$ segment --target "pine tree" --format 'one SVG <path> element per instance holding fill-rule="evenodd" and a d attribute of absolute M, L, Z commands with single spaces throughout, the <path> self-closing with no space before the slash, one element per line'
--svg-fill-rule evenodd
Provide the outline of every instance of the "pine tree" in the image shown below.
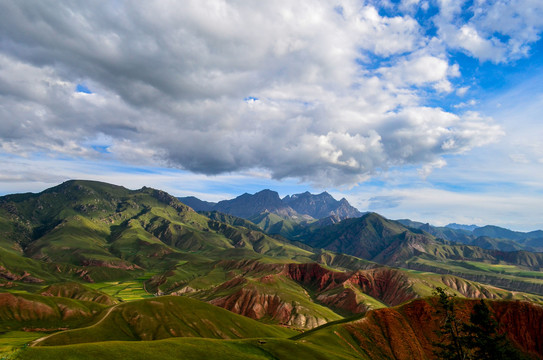
<path fill-rule="evenodd" d="M 521 360 L 525 358 L 511 343 L 506 337 L 504 333 L 500 333 L 498 323 L 484 300 L 482 300 L 473 307 L 469 323 L 464 323 L 457 318 L 454 306 L 455 295 L 449 294 L 442 287 L 437 287 L 433 294 L 437 296 L 439 305 L 438 314 L 442 315 L 442 323 L 438 332 L 440 336 L 440 342 L 433 344 L 440 350 L 433 352 L 438 359 L 447 360 Z"/>
<path fill-rule="evenodd" d="M 484 300 L 482 300 L 474 306 L 470 318 L 470 323 L 463 325 L 466 348 L 470 350 L 470 359 L 479 360 L 509 360 L 522 359 L 518 352 L 507 339 L 505 334 L 500 334 L 498 324 Z"/>
<path fill-rule="evenodd" d="M 469 359 L 464 348 L 464 337 L 461 332 L 462 330 L 462 325 L 456 317 L 454 306 L 454 300 L 455 296 L 448 293 L 441 287 L 437 287 L 434 292 L 434 295 L 438 296 L 441 309 L 439 313 L 443 314 L 443 318 L 439 333 L 442 341 L 434 345 L 440 349 L 434 353 L 439 359 L 448 360 L 464 360 Z"/>

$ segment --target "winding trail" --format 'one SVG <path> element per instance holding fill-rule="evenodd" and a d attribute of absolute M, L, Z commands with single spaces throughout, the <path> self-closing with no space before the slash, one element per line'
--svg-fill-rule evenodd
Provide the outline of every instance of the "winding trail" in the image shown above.
<path fill-rule="evenodd" d="M 108 309 L 105 314 L 99 321 L 94 324 L 89 326 L 90 327 L 96 326 L 100 324 L 108 317 L 111 312 L 121 304 L 117 304 Z M 55 333 L 42 337 L 31 342 L 30 345 L 32 347 L 36 346 L 39 343 L 59 333 L 60 332 L 55 332 Z M 65 330 L 68 331 L 73 331 L 71 330 Z M 76 330 L 78 329 L 74 329 L 72 330 Z"/>

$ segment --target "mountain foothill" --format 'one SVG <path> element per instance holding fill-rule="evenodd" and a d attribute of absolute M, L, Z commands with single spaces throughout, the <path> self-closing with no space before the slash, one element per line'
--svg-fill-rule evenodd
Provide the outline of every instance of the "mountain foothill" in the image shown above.
<path fill-rule="evenodd" d="M 452 341 L 443 325 L 454 319 L 463 332 L 475 328 L 480 310 L 496 327 L 495 344 L 506 344 L 510 358 L 543 359 L 543 231 L 518 232 L 498 227 L 452 224 L 440 227 L 407 219 L 392 220 L 372 212 L 360 212 L 345 199 L 337 200 L 325 192 L 315 195 L 308 192 L 281 197 L 269 189 L 214 203 L 191 197 L 177 198 L 161 190 L 145 187 L 135 190 L 96 181 L 72 180 L 40 192 L 0 196 L 0 354 L 8 359 L 91 358 L 140 358 L 297 359 L 305 355 L 317 359 L 438 359 L 445 353 L 439 350 Z M 479 348 L 462 344 L 467 358 L 478 358 Z"/>

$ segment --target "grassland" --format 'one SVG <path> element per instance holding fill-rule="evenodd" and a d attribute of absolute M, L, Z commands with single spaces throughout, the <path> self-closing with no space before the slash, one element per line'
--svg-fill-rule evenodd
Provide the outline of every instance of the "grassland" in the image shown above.
<path fill-rule="evenodd" d="M 153 360 L 176 359 L 191 360 L 210 359 L 233 360 L 245 359 L 253 360 L 288 359 L 345 360 L 353 359 L 362 359 L 353 354 L 345 354 L 335 348 L 330 348 L 300 341 L 292 341 L 287 339 L 261 338 L 238 340 L 225 340 L 190 338 L 177 338 L 150 342 L 115 342 L 59 346 L 26 348 L 18 352 L 13 359 L 22 360 L 56 360 L 60 359 L 71 360 L 93 360 L 97 359 L 118 360 L 130 359 L 139 360 Z"/>
<path fill-rule="evenodd" d="M 46 333 L 40 332 L 13 331 L 12 331 L 8 331 L 0 334 L 0 359 L 9 359 L 13 357 L 19 350 L 25 347 L 34 340 L 46 335 Z"/>
<path fill-rule="evenodd" d="M 144 287 L 144 282 L 148 280 L 155 273 L 150 273 L 132 280 L 116 281 L 86 284 L 87 286 L 105 293 L 117 299 L 119 299 L 125 302 L 154 297 L 154 295 L 148 293 Z"/>
<path fill-rule="evenodd" d="M 60 345 L 120 340 L 125 341 L 156 340 L 174 337 L 195 337 L 229 339 L 253 337 L 271 337 L 284 338 L 294 335 L 295 331 L 281 327 L 263 324 L 259 322 L 223 309 L 197 300 L 184 297 L 164 296 L 160 298 L 140 300 L 116 305 L 104 311 L 94 324 L 83 328 L 60 332 L 41 340 L 35 344 L 42 346 Z"/>
<path fill-rule="evenodd" d="M 317 321 L 312 324 L 343 319 L 356 312 L 396 305 L 417 297 L 429 296 L 437 286 L 447 286 L 455 295 L 540 301 L 542 296 L 509 291 L 475 283 L 480 281 L 511 289 L 543 294 L 543 274 L 533 267 L 473 260 L 462 256 L 475 247 L 458 248 L 438 243 L 418 232 L 405 235 L 405 227 L 370 213 L 362 224 L 352 219 L 339 226 L 331 227 L 310 242 L 321 247 L 346 234 L 371 251 L 369 259 L 391 244 L 428 240 L 427 253 L 410 258 L 408 271 L 381 267 L 388 276 L 378 277 L 376 263 L 351 256 L 313 248 L 259 232 L 257 226 L 241 219 L 216 213 L 209 217 L 196 213 L 164 192 L 147 188 L 135 191 L 96 182 L 74 181 L 40 193 L 0 197 L 0 289 L 17 297 L 12 308 L 0 307 L 1 330 L 0 344 L 10 355 L 22 359 L 153 358 L 245 358 L 263 359 L 307 357 L 333 359 L 366 358 L 342 327 L 335 324 L 294 341 L 286 339 L 297 332 L 280 327 L 263 324 L 289 324 L 296 315 Z M 72 293 L 60 291 L 48 297 L 37 295 L 50 284 L 61 285 L 72 282 L 114 297 L 110 307 L 90 302 Z M 323 266 L 308 277 L 290 277 L 285 264 L 297 265 L 316 262 Z M 17 331 L 24 328 L 49 330 L 70 329 L 49 336 L 35 347 L 20 349 L 40 334 Z M 262 320 L 257 322 L 189 297 L 207 301 L 225 301 L 221 306 Z M 295 232 L 293 225 L 281 220 L 273 224 L 277 232 Z M 185 297 L 154 296 L 158 294 L 181 293 L 186 289 Z M 413 247 L 400 248 L 406 257 L 414 254 Z M 270 299 L 274 301 L 273 309 L 262 314 Z M 464 275 L 474 281 L 457 278 L 452 273 Z M 276 310 L 281 306 L 289 309 L 286 314 Z M 489 254 L 477 249 L 482 257 Z M 345 246 L 356 244 L 346 240 Z"/>

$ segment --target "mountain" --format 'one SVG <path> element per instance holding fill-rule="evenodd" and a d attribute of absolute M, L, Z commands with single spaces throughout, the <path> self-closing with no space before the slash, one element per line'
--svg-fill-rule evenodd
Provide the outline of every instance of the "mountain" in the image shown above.
<path fill-rule="evenodd" d="M 316 195 L 307 192 L 299 194 L 289 195 L 281 199 L 276 191 L 263 190 L 252 195 L 246 193 L 230 200 L 224 200 L 217 203 L 213 203 L 202 201 L 194 197 L 180 197 L 180 201 L 198 211 L 207 213 L 214 211 L 231 215 L 249 220 L 255 224 L 262 230 L 271 235 L 279 235 L 292 240 L 309 228 L 315 228 L 336 223 L 347 218 L 360 217 L 362 213 L 350 205 L 346 199 L 336 200 L 326 192 Z"/>
<path fill-rule="evenodd" d="M 387 219 L 375 213 L 369 213 L 359 218 L 347 219 L 335 224 L 323 227 L 313 231 L 307 235 L 303 235 L 303 242 L 313 247 L 322 248 L 355 256 L 368 260 L 372 260 L 382 256 L 383 252 L 389 248 L 394 243 L 405 240 L 410 237 L 419 237 L 423 241 L 431 238 L 421 232 L 417 234 L 397 222 Z"/>
<path fill-rule="evenodd" d="M 266 212 L 274 213 L 286 217 L 299 215 L 294 210 L 283 203 L 277 192 L 265 189 L 254 194 L 245 193 L 231 200 L 223 200 L 217 203 L 206 202 L 193 197 L 183 197 L 179 198 L 180 201 L 192 207 L 197 211 L 216 211 L 232 215 L 239 217 L 246 218 Z"/>
<path fill-rule="evenodd" d="M 308 215 L 316 219 L 320 219 L 332 216 L 338 217 L 342 219 L 359 217 L 363 214 L 358 210 L 351 206 L 345 198 L 338 201 L 334 199 L 331 195 L 326 192 L 316 195 L 307 192 L 304 193 L 287 196 L 282 199 L 282 202 L 294 209 L 298 213 Z"/>
<path fill-rule="evenodd" d="M 316 195 L 311 194 L 307 192 L 299 194 L 289 195 L 281 199 L 277 192 L 269 190 L 263 190 L 252 195 L 246 193 L 230 200 L 224 200 L 217 203 L 213 203 L 200 200 L 194 197 L 181 197 L 179 200 L 197 211 L 217 211 L 248 219 L 267 213 L 278 215 L 285 219 L 298 222 L 324 218 L 333 216 L 342 219 L 356 217 L 360 217 L 362 213 L 350 205 L 346 199 L 336 200 L 326 192 Z"/>
<path fill-rule="evenodd" d="M 197 212 L 163 191 L 146 187 L 134 190 L 100 182 L 73 180 L 36 194 L 14 194 L 0 197 L 0 338 L 18 339 L 16 353 L 26 359 L 42 346 L 41 359 L 51 358 L 59 348 L 53 344 L 67 344 L 76 354 L 103 348 L 119 350 L 122 358 L 131 353 L 121 343 L 129 339 L 137 349 L 139 340 L 154 340 L 145 343 L 165 356 L 170 352 L 159 345 L 178 346 L 191 354 L 198 354 L 204 346 L 219 357 L 240 350 L 245 356 L 255 349 L 268 349 L 279 358 L 287 358 L 298 351 L 285 338 L 287 333 L 306 331 L 308 336 L 296 344 L 316 358 L 351 358 L 364 351 L 355 346 L 332 347 L 330 351 L 309 342 L 318 338 L 324 344 L 335 343 L 337 335 L 323 330 L 334 328 L 346 339 L 354 336 L 335 322 L 351 323 L 351 316 L 361 317 L 383 309 L 384 319 L 395 314 L 384 310 L 432 295 L 439 286 L 460 297 L 543 302 L 543 253 L 489 250 L 439 239 L 422 229 L 433 230 L 427 223 L 418 228 L 408 227 L 374 213 L 342 220 L 337 214 L 303 224 L 267 211 L 249 220 L 217 211 Z M 242 196 L 238 204 L 248 203 L 255 208 L 278 209 L 283 202 L 275 192 L 264 192 Z M 20 346 L 45 336 L 30 351 Z M 311 339 L 309 330 L 327 325 L 317 337 Z M 302 203 L 316 211 L 317 205 L 306 198 Z M 261 230 L 261 226 L 278 232 L 273 237 Z M 198 339 L 165 339 L 182 336 L 207 337 Z M 88 341 L 101 341 L 90 350 Z M 282 233 L 289 233 L 293 239 L 283 238 Z M 223 343 L 224 338 L 241 339 Z M 391 335 L 398 323 L 391 323 Z M 284 331 L 267 325 L 281 325 Z M 322 203 L 331 202 L 324 194 Z M 256 335 L 263 339 L 246 339 Z"/>
<path fill-rule="evenodd" d="M 190 197 L 186 197 L 178 198 L 181 202 L 192 208 L 197 211 L 212 211 L 217 204 L 218 203 L 204 201 L 197 198 L 193 196 L 188 196 Z"/>
<path fill-rule="evenodd" d="M 323 227 L 301 235 L 300 240 L 313 247 L 322 248 L 355 256 L 387 265 L 402 266 L 412 257 L 421 256 L 428 260 L 442 261 L 447 260 L 465 260 L 506 262 L 517 265 L 527 266 L 536 271 L 543 267 L 543 253 L 536 253 L 521 251 L 509 241 L 500 240 L 502 244 L 507 243 L 511 245 L 509 251 L 489 249 L 450 242 L 434 236 L 430 232 L 441 232 L 441 228 L 436 228 L 426 224 L 422 224 L 417 228 L 404 226 L 401 222 L 387 219 L 375 213 L 369 213 L 359 218 L 347 219 L 335 224 Z M 493 243 L 495 239 L 475 238 L 474 241 Z M 413 226 L 413 222 L 401 221 Z M 449 229 L 453 231 L 466 231 Z"/>
<path fill-rule="evenodd" d="M 252 195 L 247 193 L 239 196 L 231 200 L 225 200 L 218 202 L 214 209 L 214 210 L 225 213 L 244 218 L 248 218 L 252 216 L 266 212 L 274 213 L 281 216 L 297 218 L 300 215 L 290 207 L 284 204 L 277 192 L 269 190 L 263 190 Z"/>
<path fill-rule="evenodd" d="M 238 249 L 239 256 L 258 256 L 262 254 L 291 257 L 311 255 L 310 252 L 272 238 L 255 229 L 233 225 L 198 214 L 165 192 L 149 188 L 131 190 L 103 183 L 87 181 L 70 181 L 37 194 L 20 194 L 0 197 L 0 274 L 0 281 L 34 284 L 80 279 L 90 282 L 137 277 L 146 271 L 168 271 L 196 251 L 205 255 L 207 259 L 220 258 L 222 252 Z"/>
<path fill-rule="evenodd" d="M 307 225 L 306 223 L 301 223 L 290 218 L 281 217 L 281 216 L 274 213 L 266 212 L 253 216 L 248 219 L 255 224 L 262 230 L 269 234 L 274 235 L 280 235 L 286 238 L 291 239 L 295 238 L 299 234 L 306 229 Z"/>
<path fill-rule="evenodd" d="M 519 232 L 491 225 L 480 227 L 473 225 L 468 225 L 450 224 L 444 227 L 437 227 L 427 224 L 406 219 L 396 220 L 405 226 L 422 230 L 438 238 L 468 245 L 478 246 L 489 250 L 512 251 L 522 250 L 539 252 L 543 252 L 543 231 L 539 230 L 528 232 Z"/>
<path fill-rule="evenodd" d="M 351 255 L 386 265 L 443 274 L 454 274 L 463 278 L 513 290 L 526 291 L 543 295 L 543 285 L 540 272 L 543 267 L 543 253 L 520 251 L 491 250 L 471 245 L 458 244 L 440 239 L 420 229 L 409 228 L 396 221 L 389 220 L 375 213 L 370 213 L 358 218 L 344 220 L 338 223 L 309 231 L 300 235 L 299 240 L 311 246 Z M 525 271 L 529 278 L 516 277 Z"/>

